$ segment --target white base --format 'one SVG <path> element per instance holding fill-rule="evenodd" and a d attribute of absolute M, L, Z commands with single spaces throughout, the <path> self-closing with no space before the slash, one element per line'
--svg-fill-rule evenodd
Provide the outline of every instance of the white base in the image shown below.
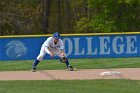
<path fill-rule="evenodd" d="M 121 73 L 117 71 L 104 71 L 106 72 L 101 72 L 100 75 L 103 76 L 111 76 L 116 75 L 120 75 Z"/>

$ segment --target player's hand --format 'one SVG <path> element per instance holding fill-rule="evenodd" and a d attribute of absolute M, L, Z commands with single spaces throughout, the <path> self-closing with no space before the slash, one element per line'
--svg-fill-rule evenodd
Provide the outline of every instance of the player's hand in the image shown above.
<path fill-rule="evenodd" d="M 54 55 L 53 53 L 50 53 L 50 56 L 51 58 L 55 56 Z"/>
<path fill-rule="evenodd" d="M 64 52 L 62 52 L 61 55 L 61 57 L 65 56 Z"/>

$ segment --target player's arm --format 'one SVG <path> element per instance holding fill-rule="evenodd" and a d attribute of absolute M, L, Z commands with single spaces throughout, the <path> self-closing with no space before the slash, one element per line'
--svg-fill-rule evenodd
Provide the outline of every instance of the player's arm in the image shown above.
<path fill-rule="evenodd" d="M 61 49 L 61 56 L 65 56 L 65 53 L 63 49 Z"/>
<path fill-rule="evenodd" d="M 61 39 L 60 44 L 61 56 L 65 56 L 64 48 L 63 41 Z"/>
<path fill-rule="evenodd" d="M 51 42 L 50 43 L 50 38 L 48 38 L 44 43 L 46 53 L 48 53 L 52 58 L 54 55 L 54 54 L 50 52 L 49 47 L 49 46 Z"/>
<path fill-rule="evenodd" d="M 54 55 L 54 54 L 49 51 L 49 46 L 48 48 L 46 45 L 45 50 L 52 58 Z"/>

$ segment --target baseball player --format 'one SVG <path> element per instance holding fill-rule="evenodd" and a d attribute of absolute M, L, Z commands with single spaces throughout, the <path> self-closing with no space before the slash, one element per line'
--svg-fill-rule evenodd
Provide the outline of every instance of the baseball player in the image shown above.
<path fill-rule="evenodd" d="M 70 71 L 73 71 L 74 69 L 69 63 L 69 61 L 66 56 L 64 50 L 63 42 L 60 38 L 60 34 L 57 32 L 55 32 L 53 36 L 54 37 L 49 37 L 42 45 L 40 52 L 40 53 L 34 62 L 32 66 L 32 72 L 36 72 L 36 67 L 41 60 L 42 62 L 42 60 L 46 53 L 50 55 L 50 57 L 54 57 L 56 55 L 60 57 L 60 62 L 65 63 L 67 67 Z"/>

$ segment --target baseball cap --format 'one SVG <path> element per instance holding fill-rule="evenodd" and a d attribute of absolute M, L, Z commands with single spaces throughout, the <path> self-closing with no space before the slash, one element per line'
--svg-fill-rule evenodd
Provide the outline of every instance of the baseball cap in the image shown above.
<path fill-rule="evenodd" d="M 57 32 L 55 32 L 53 36 L 55 38 L 59 39 L 60 38 L 60 34 Z"/>

